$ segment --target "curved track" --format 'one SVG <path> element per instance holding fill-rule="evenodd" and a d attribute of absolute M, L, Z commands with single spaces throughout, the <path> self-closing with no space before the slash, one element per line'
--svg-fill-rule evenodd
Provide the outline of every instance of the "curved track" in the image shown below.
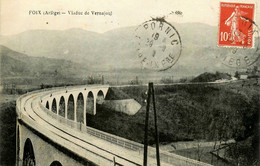
<path fill-rule="evenodd" d="M 71 120 L 66 119 L 56 114 L 45 108 L 43 104 L 45 99 L 51 94 L 60 93 L 64 93 L 64 87 L 51 90 L 35 91 L 22 96 L 17 101 L 17 110 L 18 120 L 27 125 L 34 130 L 43 135 L 56 144 L 82 159 L 95 164 L 96 165 L 124 165 L 128 166 L 135 165 L 142 165 L 143 161 L 143 150 L 142 152 L 143 145 L 97 130 Z M 164 152 L 162 152 L 161 157 L 162 165 L 183 165 L 182 163 L 186 163 L 185 165 L 197 165 L 210 166 L 207 164 L 176 155 Z M 148 162 L 149 165 L 156 165 L 156 161 L 154 157 L 154 149 L 150 147 Z M 98 88 L 93 86 L 91 87 L 79 86 L 77 87 L 66 88 L 66 93 L 74 91 L 78 89 L 87 88 Z"/>

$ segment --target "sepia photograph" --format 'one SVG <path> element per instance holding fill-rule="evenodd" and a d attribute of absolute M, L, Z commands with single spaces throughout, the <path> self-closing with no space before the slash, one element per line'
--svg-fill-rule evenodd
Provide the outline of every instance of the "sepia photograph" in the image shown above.
<path fill-rule="evenodd" d="M 256 0 L 131 0 L 77 0 L 73 1 L 67 0 L 0 0 L 0 166 L 260 166 L 259 142 L 260 126 L 259 119 L 260 99 L 260 1 Z"/>

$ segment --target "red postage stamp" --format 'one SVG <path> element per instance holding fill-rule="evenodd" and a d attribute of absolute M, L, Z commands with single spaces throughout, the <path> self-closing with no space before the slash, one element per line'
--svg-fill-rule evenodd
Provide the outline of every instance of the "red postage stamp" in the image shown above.
<path fill-rule="evenodd" d="M 254 20 L 255 4 L 239 3 L 233 3 L 221 2 L 220 5 L 220 18 L 219 29 L 218 42 L 218 46 L 222 46 L 252 48 L 253 46 L 253 26 Z"/>

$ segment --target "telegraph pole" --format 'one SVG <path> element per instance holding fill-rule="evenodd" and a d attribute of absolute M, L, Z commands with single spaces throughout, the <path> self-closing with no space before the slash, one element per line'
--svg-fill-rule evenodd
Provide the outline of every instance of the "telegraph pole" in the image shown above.
<path fill-rule="evenodd" d="M 155 128 L 155 132 L 156 148 L 156 154 L 157 162 L 157 166 L 160 166 L 160 161 L 159 146 L 159 139 L 157 127 L 157 116 L 155 102 L 155 97 L 153 83 L 151 87 L 152 91 L 153 102 L 154 114 Z"/>
<path fill-rule="evenodd" d="M 151 83 L 149 83 L 148 91 L 148 95 L 146 109 L 145 125 L 145 129 L 144 142 L 144 155 L 143 162 L 143 166 L 147 166 L 147 158 L 148 142 L 148 127 L 149 115 L 150 99 L 151 88 L 150 87 Z"/>
<path fill-rule="evenodd" d="M 154 112 L 155 130 L 155 134 L 156 148 L 156 152 L 157 166 L 160 166 L 159 146 L 159 140 L 157 126 L 157 119 L 156 110 L 155 99 L 153 83 L 151 81 L 148 86 L 148 95 L 146 109 L 145 126 L 144 144 L 144 151 L 143 166 L 147 166 L 148 143 L 148 130 L 149 114 L 150 102 L 151 96 L 152 94 L 153 106 Z"/>

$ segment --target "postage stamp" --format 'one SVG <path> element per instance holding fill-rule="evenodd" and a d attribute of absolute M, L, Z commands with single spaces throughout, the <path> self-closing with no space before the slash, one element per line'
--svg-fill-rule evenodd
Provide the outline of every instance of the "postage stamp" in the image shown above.
<path fill-rule="evenodd" d="M 259 59 L 260 53 L 260 43 L 259 28 L 255 22 L 254 18 L 255 8 L 256 8 L 255 4 L 245 3 L 238 3 L 220 2 L 220 10 L 219 29 L 218 40 L 219 58 L 221 62 L 225 65 L 229 67 L 236 68 L 247 68 L 255 63 Z"/>
<path fill-rule="evenodd" d="M 253 35 L 253 24 L 254 16 L 255 4 L 240 3 L 236 3 L 220 2 L 220 17 L 219 28 L 218 45 L 220 46 L 239 47 L 243 47 L 252 48 L 254 40 Z"/>
<path fill-rule="evenodd" d="M 145 22 L 139 26 L 136 30 L 136 37 L 138 41 L 137 44 L 138 57 L 139 57 L 143 68 L 156 70 L 161 71 L 168 69 L 174 65 L 178 60 L 181 54 L 182 49 L 182 45 L 180 36 L 176 28 L 162 18 L 153 19 Z"/>

